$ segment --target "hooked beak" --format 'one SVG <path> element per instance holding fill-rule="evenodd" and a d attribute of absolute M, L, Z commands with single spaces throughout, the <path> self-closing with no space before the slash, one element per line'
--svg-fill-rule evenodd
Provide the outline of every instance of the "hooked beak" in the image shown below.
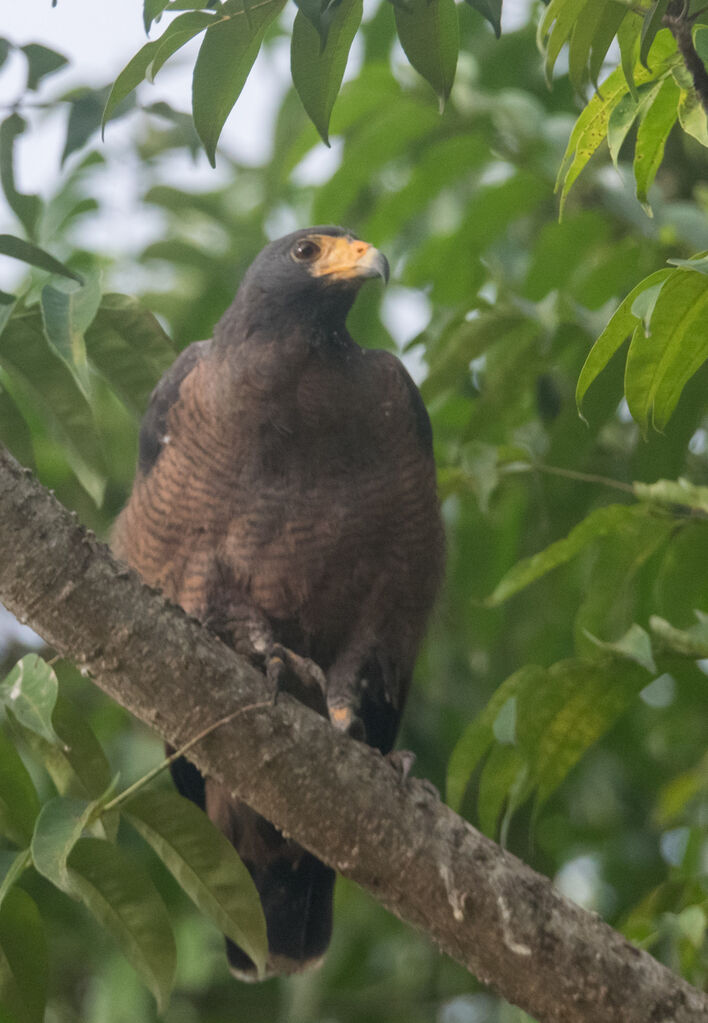
<path fill-rule="evenodd" d="M 312 265 L 310 272 L 317 277 L 326 277 L 334 281 L 354 280 L 380 277 L 388 283 L 390 270 L 386 257 L 377 249 L 368 243 L 360 240 L 345 236 L 336 237 L 320 235 L 317 240 L 322 250 L 320 255 Z"/>

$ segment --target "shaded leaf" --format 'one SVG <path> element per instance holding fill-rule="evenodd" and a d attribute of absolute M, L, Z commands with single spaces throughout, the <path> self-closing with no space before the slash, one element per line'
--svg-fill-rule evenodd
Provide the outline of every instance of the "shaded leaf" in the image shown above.
<path fill-rule="evenodd" d="M 70 884 L 74 893 L 117 942 L 124 954 L 154 995 L 160 1013 L 165 1012 L 174 978 L 176 955 L 173 933 L 164 903 L 143 868 L 118 847 L 99 839 L 83 837 L 74 846 L 68 860 Z"/>
<path fill-rule="evenodd" d="M 646 290 L 663 284 L 673 272 L 667 268 L 655 272 L 638 284 L 622 302 L 603 331 L 595 342 L 581 370 L 576 389 L 576 404 L 580 413 L 585 394 L 592 383 L 637 326 L 638 317 L 633 311 L 635 300 Z"/>
<path fill-rule="evenodd" d="M 195 804 L 172 791 L 143 792 L 130 800 L 122 811 L 143 837 L 152 847 L 199 909 L 212 919 L 218 928 L 246 951 L 262 973 L 267 953 L 265 921 L 258 893 L 249 873 L 232 845 Z"/>
<path fill-rule="evenodd" d="M 147 406 L 151 392 L 160 376 L 174 361 L 176 352 L 172 343 L 154 315 L 138 299 L 118 294 L 104 295 L 96 316 L 85 334 L 85 343 L 89 359 L 116 391 L 128 408 L 140 416 Z"/>
<path fill-rule="evenodd" d="M 620 48 L 621 58 L 621 67 L 631 94 L 637 101 L 638 97 L 634 75 L 634 67 L 638 60 L 639 46 L 639 40 L 643 23 L 641 15 L 635 12 L 631 11 L 626 13 L 618 30 L 617 37 Z"/>
<path fill-rule="evenodd" d="M 663 158 L 666 140 L 678 116 L 678 105 L 680 90 L 672 76 L 667 76 L 663 81 L 653 101 L 641 114 L 637 135 L 633 165 L 637 190 L 637 198 L 646 206 L 648 192 Z"/>
<path fill-rule="evenodd" d="M 259 50 L 264 33 L 283 8 L 285 0 L 270 0 L 249 6 L 249 0 L 237 10 L 228 0 L 221 11 L 228 16 L 209 28 L 202 43 L 194 69 L 192 95 L 194 123 L 210 162 L 214 167 L 216 148 L 224 123 L 240 94 Z"/>
<path fill-rule="evenodd" d="M 0 907 L 0 1018 L 8 1023 L 43 1023 L 48 986 L 48 957 L 43 924 L 36 904 L 28 894 L 18 887 L 13 887 L 7 894 Z"/>
<path fill-rule="evenodd" d="M 107 759 L 86 718 L 62 692 L 60 688 L 52 716 L 52 723 L 60 744 L 52 743 L 19 723 L 11 712 L 8 718 L 14 732 L 27 746 L 35 757 L 46 769 L 60 795 L 74 795 L 84 799 L 96 799 L 104 793 L 111 781 L 111 772 Z"/>
<path fill-rule="evenodd" d="M 439 97 L 441 110 L 449 95 L 454 81 L 459 48 L 459 26 L 457 10 L 454 0 L 411 0 L 406 6 L 396 6 L 394 10 L 397 32 L 402 47 L 411 64 L 431 86 Z"/>
<path fill-rule="evenodd" d="M 153 79 L 168 59 L 183 46 L 215 22 L 215 14 L 204 12 L 190 11 L 174 19 L 157 42 L 159 44 L 152 58 L 148 71 L 150 78 Z"/>
<path fill-rule="evenodd" d="M 3 234 L 0 237 L 0 255 L 4 255 L 27 263 L 49 272 L 67 277 L 81 283 L 82 277 L 45 251 L 32 243 L 11 235 Z"/>
<path fill-rule="evenodd" d="M 452 809 L 458 811 L 462 803 L 470 777 L 494 740 L 493 726 L 503 707 L 519 693 L 528 688 L 535 689 L 540 683 L 544 674 L 544 668 L 534 665 L 529 665 L 520 669 L 504 681 L 497 689 L 482 712 L 468 725 L 456 745 L 448 762 L 446 785 L 446 801 Z"/>
<path fill-rule="evenodd" d="M 466 0 L 469 4 L 481 14 L 491 25 L 498 39 L 501 34 L 501 24 L 502 0 Z"/>
<path fill-rule="evenodd" d="M 40 809 L 39 799 L 31 778 L 20 756 L 3 731 L 0 730 L 0 833 L 18 845 L 27 844 L 31 837 L 35 820 Z"/>
<path fill-rule="evenodd" d="M 593 0 L 593 3 L 586 3 L 579 13 L 571 32 L 569 48 L 569 70 L 570 80 L 577 92 L 581 92 L 588 77 L 588 65 L 591 48 L 598 28 L 606 12 L 606 8 L 610 0 Z"/>
<path fill-rule="evenodd" d="M 19 879 L 23 873 L 31 864 L 31 854 L 28 847 L 15 854 L 8 852 L 0 852 L 0 907 L 7 894 Z"/>
<path fill-rule="evenodd" d="M 633 517 L 649 514 L 644 508 L 625 505 L 609 505 L 590 512 L 564 539 L 557 541 L 538 553 L 520 561 L 508 571 L 485 602 L 487 606 L 494 607 L 499 605 L 558 566 L 566 563 L 578 554 L 583 548 L 596 539 L 623 528 L 626 522 Z"/>
<path fill-rule="evenodd" d="M 627 16 L 627 6 L 620 0 L 609 0 L 608 4 L 604 7 L 592 39 L 589 63 L 589 72 L 590 80 L 596 88 L 599 75 L 602 69 L 609 49 L 616 36 L 621 29 Z M 593 6 L 592 2 L 589 6 Z"/>
<path fill-rule="evenodd" d="M 42 289 L 40 305 L 46 338 L 69 367 L 78 371 L 80 381 L 87 387 L 86 366 L 86 350 L 84 340 L 84 334 L 96 315 L 101 299 L 100 275 L 95 273 L 85 275 L 82 286 L 70 285 L 61 286 L 47 285 Z"/>
<path fill-rule="evenodd" d="M 32 863 L 39 873 L 65 893 L 76 897 L 71 882 L 67 865 L 67 858 L 84 831 L 95 809 L 95 804 L 67 797 L 56 797 L 45 803 L 37 819 L 31 843 Z"/>
<path fill-rule="evenodd" d="M 143 21 L 146 34 L 149 33 L 152 23 L 158 19 L 169 4 L 169 0 L 144 0 L 143 7 Z"/>
<path fill-rule="evenodd" d="M 351 45 L 361 20 L 363 7 L 362 0 L 340 0 L 328 29 L 326 45 L 322 47 L 319 33 L 305 15 L 299 10 L 294 22 L 291 44 L 291 68 L 293 83 L 306 110 L 325 143 L 329 145 L 328 135 L 330 115 L 341 85 Z"/>
<path fill-rule="evenodd" d="M 669 4 L 669 0 L 654 0 L 654 2 L 646 15 L 644 16 L 640 32 L 640 40 L 639 59 L 641 64 L 648 68 L 648 60 L 651 47 L 657 34 L 662 27 L 662 20 Z"/>
<path fill-rule="evenodd" d="M 629 629 L 621 638 L 614 642 L 603 641 L 594 636 L 587 634 L 594 644 L 602 649 L 633 661 L 655 675 L 657 670 L 653 657 L 651 642 L 649 635 L 642 627 L 635 623 Z"/>
<path fill-rule="evenodd" d="M 19 114 L 13 113 L 0 124 L 0 181 L 8 204 L 30 237 L 34 237 L 42 208 L 42 202 L 37 195 L 20 193 L 16 187 L 14 168 L 14 151 L 16 139 L 26 130 L 27 123 Z M 4 240 L 12 236 L 2 235 L 0 240 Z M 12 256 L 13 252 L 4 252 Z M 21 256 L 14 258 L 25 258 Z"/>
<path fill-rule="evenodd" d="M 28 65 L 26 88 L 35 92 L 43 78 L 59 70 L 68 64 L 68 59 L 59 53 L 43 45 L 31 43 L 21 47 L 22 51 L 27 59 Z"/>
<path fill-rule="evenodd" d="M 678 105 L 678 116 L 682 129 L 704 146 L 708 148 L 708 115 L 695 89 L 691 88 L 681 90 Z"/>
<path fill-rule="evenodd" d="M 59 743 L 58 737 L 54 731 L 51 718 L 57 698 L 58 686 L 55 672 L 42 658 L 35 654 L 28 654 L 20 660 L 0 684 L 0 703 L 10 710 L 21 724 L 50 742 Z"/>
<path fill-rule="evenodd" d="M 708 332 L 705 328 L 708 303 L 708 278 L 703 274 L 679 269 L 674 271 L 664 284 L 653 308 L 648 330 L 639 329 L 635 331 L 628 353 L 625 374 L 625 395 L 632 415 L 644 431 L 648 428 L 650 415 L 655 428 L 661 430 L 669 420 L 685 384 L 708 357 Z"/>
<path fill-rule="evenodd" d="M 105 130 L 105 126 L 118 105 L 145 79 L 148 68 L 160 45 L 160 40 L 155 40 L 144 45 L 131 59 L 119 74 L 112 86 L 106 102 L 101 121 L 102 135 Z"/>
<path fill-rule="evenodd" d="M 703 659 L 708 658 L 708 616 L 696 610 L 698 623 L 688 629 L 677 629 L 662 617 L 654 615 L 650 617 L 649 624 L 653 633 L 666 647 L 682 656 L 694 659 Z"/>
<path fill-rule="evenodd" d="M 35 410 L 42 418 L 59 427 L 67 441 L 72 467 L 83 486 L 96 502 L 100 503 L 105 483 L 105 465 L 91 406 L 72 372 L 47 342 L 39 310 L 33 309 L 13 316 L 0 337 L 0 363 L 15 382 L 20 379 L 28 401 L 34 401 Z"/>
<path fill-rule="evenodd" d="M 547 81 L 550 82 L 554 65 L 563 45 L 570 37 L 585 6 L 590 0 L 551 0 L 539 24 L 538 37 L 539 48 L 545 49 L 545 72 Z"/>
<path fill-rule="evenodd" d="M 659 480 L 651 484 L 637 482 L 633 483 L 634 492 L 638 499 L 649 501 L 671 506 L 680 505 L 704 512 L 708 515 L 708 487 L 695 485 L 686 479 L 680 478 L 676 480 Z"/>

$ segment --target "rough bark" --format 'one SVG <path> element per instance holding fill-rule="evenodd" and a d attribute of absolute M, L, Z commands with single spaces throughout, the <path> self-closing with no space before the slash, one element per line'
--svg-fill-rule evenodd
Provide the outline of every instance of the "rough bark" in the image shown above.
<path fill-rule="evenodd" d="M 471 827 L 416 781 L 405 782 L 378 753 L 335 732 L 326 721 L 285 695 L 271 706 L 263 677 L 248 663 L 129 572 L 6 452 L 0 451 L 0 600 L 62 654 L 72 658 L 104 691 L 176 746 L 241 706 L 244 711 L 207 737 L 190 754 L 202 771 L 213 776 L 308 849 L 358 883 L 403 920 L 427 932 L 442 949 L 505 997 L 544 1023 L 685 1023 L 708 1020 L 708 999 L 600 920 L 563 897 L 549 882 Z"/>
<path fill-rule="evenodd" d="M 695 47 L 692 34 L 692 27 L 698 15 L 689 16 L 687 12 L 687 5 L 680 0 L 673 0 L 662 20 L 664 25 L 672 32 L 684 62 L 686 68 L 691 75 L 696 93 L 704 109 L 708 114 L 708 72 Z"/>

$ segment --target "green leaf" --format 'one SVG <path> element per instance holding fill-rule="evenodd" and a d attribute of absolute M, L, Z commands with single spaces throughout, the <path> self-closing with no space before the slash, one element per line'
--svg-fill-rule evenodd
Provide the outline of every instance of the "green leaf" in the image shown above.
<path fill-rule="evenodd" d="M 621 67 L 631 95 L 638 101 L 638 97 L 634 75 L 634 68 L 638 59 L 639 41 L 643 22 L 641 16 L 631 10 L 625 15 L 618 30 L 617 37 L 620 48 L 621 58 Z"/>
<path fill-rule="evenodd" d="M 95 90 L 86 88 L 73 95 L 69 100 L 70 105 L 65 142 L 61 157 L 61 163 L 62 167 L 70 155 L 83 147 L 93 134 L 99 130 L 109 91 L 108 89 Z M 127 112 L 128 104 L 123 104 Z"/>
<path fill-rule="evenodd" d="M 627 17 L 627 7 L 622 1 L 610 0 L 603 10 L 592 40 L 589 67 L 590 82 L 597 88 L 598 77 L 603 67 L 607 53 Z"/>
<path fill-rule="evenodd" d="M 241 92 L 260 47 L 265 31 L 282 10 L 285 0 L 269 0 L 249 6 L 249 0 L 236 11 L 228 0 L 221 11 L 227 17 L 208 29 L 200 49 L 194 69 L 192 95 L 193 113 L 196 130 L 203 144 L 211 165 L 215 165 L 216 146 L 226 119 Z"/>
<path fill-rule="evenodd" d="M 146 34 L 149 32 L 153 22 L 159 19 L 161 15 L 169 3 L 169 0 L 144 0 L 143 7 L 143 21 Z"/>
<path fill-rule="evenodd" d="M 57 699 L 58 685 L 55 672 L 42 658 L 35 654 L 28 654 L 20 660 L 0 684 L 0 704 L 9 709 L 21 724 L 50 742 L 59 744 L 60 740 L 53 729 L 51 717 Z"/>
<path fill-rule="evenodd" d="M 641 64 L 648 68 L 648 59 L 650 50 L 656 36 L 662 27 L 662 21 L 668 6 L 669 0 L 655 0 L 651 8 L 643 19 L 640 34 L 640 42 L 639 59 Z"/>
<path fill-rule="evenodd" d="M 627 338 L 637 326 L 638 316 L 632 311 L 636 299 L 646 290 L 663 283 L 673 273 L 667 267 L 655 272 L 638 284 L 622 302 L 603 331 L 595 342 L 581 370 L 576 389 L 576 404 L 580 414 L 584 397 L 589 387 Z"/>
<path fill-rule="evenodd" d="M 666 261 L 672 265 L 692 270 L 708 275 L 708 254 L 699 254 L 688 259 L 672 258 Z"/>
<path fill-rule="evenodd" d="M 105 130 L 105 126 L 116 108 L 145 78 L 148 68 L 160 45 L 161 39 L 146 43 L 131 59 L 119 74 L 112 86 L 107 99 L 101 122 L 102 136 Z"/>
<path fill-rule="evenodd" d="M 644 85 L 639 93 L 635 88 L 635 96 L 630 93 L 625 94 L 610 115 L 607 132 L 607 139 L 611 157 L 615 166 L 618 167 L 618 157 L 623 143 L 632 125 L 637 118 L 643 117 L 649 107 L 654 101 L 661 87 L 661 81 Z"/>
<path fill-rule="evenodd" d="M 26 848 L 13 855 L 9 852 L 0 853 L 4 862 L 0 867 L 0 907 L 8 893 L 19 879 L 23 873 L 31 864 L 31 854 L 29 848 Z"/>
<path fill-rule="evenodd" d="M 25 399 L 34 406 L 34 411 L 53 428 L 58 427 L 67 442 L 67 453 L 72 467 L 82 485 L 97 503 L 101 503 L 106 473 L 98 432 L 91 407 L 75 376 L 47 342 L 39 312 L 36 308 L 13 315 L 0 337 L 0 363 L 13 380 L 13 386 L 21 385 Z"/>
<path fill-rule="evenodd" d="M 606 137 L 610 115 L 629 88 L 622 69 L 618 68 L 603 81 L 597 94 L 591 98 L 578 118 L 572 131 L 556 180 L 556 191 L 561 190 L 560 215 L 562 219 L 567 196 L 573 184 L 592 156 Z M 668 75 L 673 67 L 680 61 L 671 34 L 666 31 L 658 34 L 652 49 L 652 71 L 640 66 L 635 72 L 635 81 L 640 85 Z"/>
<path fill-rule="evenodd" d="M 607 5 L 611 0 L 594 0 L 590 3 L 586 3 L 579 13 L 571 32 L 569 48 L 569 74 L 571 82 L 577 92 L 581 92 L 588 77 L 588 64 L 591 47 L 599 26 L 606 12 Z"/>
<path fill-rule="evenodd" d="M 698 620 L 697 624 L 685 630 L 677 629 L 664 619 L 655 615 L 650 617 L 649 624 L 652 631 L 655 635 L 666 647 L 682 656 L 694 659 L 703 659 L 708 658 L 708 616 L 696 610 Z"/>
<path fill-rule="evenodd" d="M 648 331 L 637 328 L 630 344 L 625 371 L 625 395 L 633 417 L 645 432 L 648 427 L 650 414 L 655 429 L 662 430 L 670 418 L 685 384 L 700 367 L 708 356 L 708 332 L 705 328 L 708 305 L 708 279 L 705 274 L 680 269 L 673 271 L 661 290 L 653 310 Z"/>
<path fill-rule="evenodd" d="M 40 44 L 31 43 L 21 47 L 22 52 L 24 53 L 28 63 L 27 80 L 26 89 L 36 91 L 42 79 L 66 66 L 68 62 L 67 58 L 59 53 Z"/>
<path fill-rule="evenodd" d="M 331 112 L 341 84 L 352 42 L 361 21 L 363 8 L 362 0 L 342 0 L 337 6 L 328 30 L 326 45 L 322 48 L 319 34 L 305 15 L 299 10 L 294 22 L 291 44 L 291 67 L 293 83 L 304 107 L 325 143 L 329 146 L 328 131 Z"/>
<path fill-rule="evenodd" d="M 539 24 L 537 40 L 541 50 L 545 49 L 545 69 L 546 79 L 550 83 L 554 65 L 563 45 L 568 39 L 575 28 L 584 7 L 591 0 L 551 0 Z"/>
<path fill-rule="evenodd" d="M 19 845 L 24 845 L 29 842 L 40 807 L 39 799 L 31 778 L 20 756 L 3 731 L 0 731 L 0 833 Z"/>
<path fill-rule="evenodd" d="M 7 894 L 0 907 L 0 1019 L 5 1023 L 43 1023 L 48 986 L 48 957 L 43 924 L 37 906 L 29 895 L 19 887 L 13 887 Z"/>
<path fill-rule="evenodd" d="M 701 511 L 708 515 L 708 487 L 696 485 L 682 477 L 675 481 L 662 479 L 650 484 L 639 482 L 633 482 L 633 489 L 637 499 L 672 507 L 677 505 Z"/>
<path fill-rule="evenodd" d="M 708 116 L 702 102 L 694 88 L 681 90 L 678 106 L 678 116 L 682 129 L 704 146 L 708 148 Z"/>
<path fill-rule="evenodd" d="M 610 505 L 592 511 L 563 539 L 553 543 L 542 551 L 517 563 L 505 575 L 485 602 L 486 606 L 493 607 L 498 606 L 509 598 L 557 567 L 568 562 L 590 543 L 597 539 L 622 528 L 627 520 L 633 516 L 647 514 L 645 509 L 624 505 Z"/>
<path fill-rule="evenodd" d="M 188 42 L 215 22 L 215 14 L 208 12 L 190 11 L 175 18 L 157 41 L 158 45 L 147 72 L 153 80 L 161 68 L 170 57 Z"/>
<path fill-rule="evenodd" d="M 617 720 L 627 709 L 647 682 L 646 670 L 623 659 L 615 658 L 601 662 L 582 659 L 562 661 L 549 667 L 544 685 L 528 697 L 526 720 L 529 727 L 526 733 L 520 731 L 524 749 L 531 763 L 531 782 L 537 789 L 537 808 L 547 800 L 585 753 Z"/>
<path fill-rule="evenodd" d="M 501 37 L 501 24 L 502 0 L 466 0 L 472 8 L 477 10 L 491 25 L 497 38 Z"/>
<path fill-rule="evenodd" d="M 60 795 L 74 795 L 84 799 L 96 799 L 104 793 L 111 781 L 111 772 L 107 759 L 86 718 L 62 692 L 60 688 L 52 716 L 54 731 L 60 740 L 59 744 L 52 743 L 19 723 L 11 712 L 8 718 L 14 732 L 28 747 L 36 759 L 45 767 Z"/>
<path fill-rule="evenodd" d="M 210 917 L 219 929 L 246 951 L 262 973 L 268 949 L 265 922 L 258 893 L 249 873 L 232 845 L 195 804 L 171 791 L 143 792 L 129 801 L 123 809 L 123 813 L 155 851 L 200 910 Z"/>
<path fill-rule="evenodd" d="M 64 797 L 56 797 L 45 803 L 37 819 L 31 843 L 31 849 L 33 864 L 37 871 L 63 892 L 77 898 L 78 894 L 74 892 L 67 864 L 68 857 L 87 826 L 95 809 L 95 803 Z"/>
<path fill-rule="evenodd" d="M 0 181 L 8 204 L 30 237 L 34 237 L 42 208 L 42 203 L 39 196 L 21 193 L 16 189 L 14 170 L 14 150 L 17 137 L 24 133 L 28 123 L 18 114 L 14 112 L 0 124 Z M 11 236 L 1 235 L 0 240 Z"/>
<path fill-rule="evenodd" d="M 455 76 L 459 47 L 459 26 L 457 10 L 454 0 L 411 0 L 406 6 L 395 6 L 394 12 L 398 36 L 402 47 L 410 63 L 429 83 L 438 96 L 441 110 L 451 91 Z"/>
<path fill-rule="evenodd" d="M 111 385 L 128 408 L 140 416 L 145 411 L 152 391 L 158 379 L 173 362 L 176 354 L 173 344 L 153 314 L 138 300 L 132 297 L 118 294 L 104 295 L 97 314 L 84 337 L 89 360 Z"/>
<path fill-rule="evenodd" d="M 11 235 L 3 234 L 0 237 L 0 255 L 4 255 L 27 263 L 49 272 L 67 277 L 81 283 L 82 277 L 45 251 L 32 243 Z"/>
<path fill-rule="evenodd" d="M 647 205 L 647 194 L 663 158 L 665 143 L 678 115 L 678 106 L 680 91 L 673 77 L 669 76 L 664 79 L 654 100 L 641 116 L 637 134 L 633 166 L 637 190 L 637 197 L 643 205 Z"/>
<path fill-rule="evenodd" d="M 544 674 L 544 669 L 534 665 L 528 665 L 515 672 L 499 686 L 484 709 L 466 728 L 456 745 L 448 763 L 446 787 L 446 799 L 449 806 L 456 811 L 460 809 L 470 777 L 494 740 L 493 726 L 503 708 L 522 691 L 527 688 L 536 689 Z"/>
<path fill-rule="evenodd" d="M 631 660 L 653 674 L 658 672 L 654 661 L 650 637 L 642 627 L 635 623 L 631 625 L 627 632 L 615 642 L 609 642 L 603 641 L 592 635 L 587 633 L 592 642 L 600 648 Z"/>
<path fill-rule="evenodd" d="M 70 883 L 73 890 L 99 922 L 115 939 L 126 957 L 140 975 L 155 997 L 160 1015 L 166 1010 L 174 978 L 176 951 L 171 925 L 163 902 L 152 882 L 138 862 L 131 858 L 118 847 L 99 839 L 81 838 L 73 848 L 68 860 Z"/>
<path fill-rule="evenodd" d="M 48 341 L 72 370 L 77 370 L 81 382 L 87 385 L 86 368 L 86 353 L 84 334 L 96 315 L 101 299 L 100 275 L 96 272 L 85 276 L 83 285 L 78 286 L 72 284 L 62 286 L 46 285 L 42 290 L 40 303 L 45 335 Z"/>
<path fill-rule="evenodd" d="M 0 38 L 0 68 L 3 66 L 13 47 L 11 43 L 5 38 Z"/>

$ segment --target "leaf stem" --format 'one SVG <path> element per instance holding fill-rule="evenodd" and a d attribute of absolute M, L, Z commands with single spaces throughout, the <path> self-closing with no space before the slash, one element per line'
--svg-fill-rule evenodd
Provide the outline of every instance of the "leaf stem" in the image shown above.
<path fill-rule="evenodd" d="M 627 483 L 597 474 L 586 473 L 533 461 L 528 463 L 512 463 L 518 467 L 530 471 L 534 470 L 578 481 L 602 485 L 636 496 L 633 486 Z"/>
<path fill-rule="evenodd" d="M 244 706 L 208 726 L 197 735 L 167 757 L 159 764 L 103 806 L 101 814 L 117 808 L 130 798 L 168 767 L 211 733 L 244 713 L 254 710 L 272 706 L 272 700 L 267 700 Z"/>

